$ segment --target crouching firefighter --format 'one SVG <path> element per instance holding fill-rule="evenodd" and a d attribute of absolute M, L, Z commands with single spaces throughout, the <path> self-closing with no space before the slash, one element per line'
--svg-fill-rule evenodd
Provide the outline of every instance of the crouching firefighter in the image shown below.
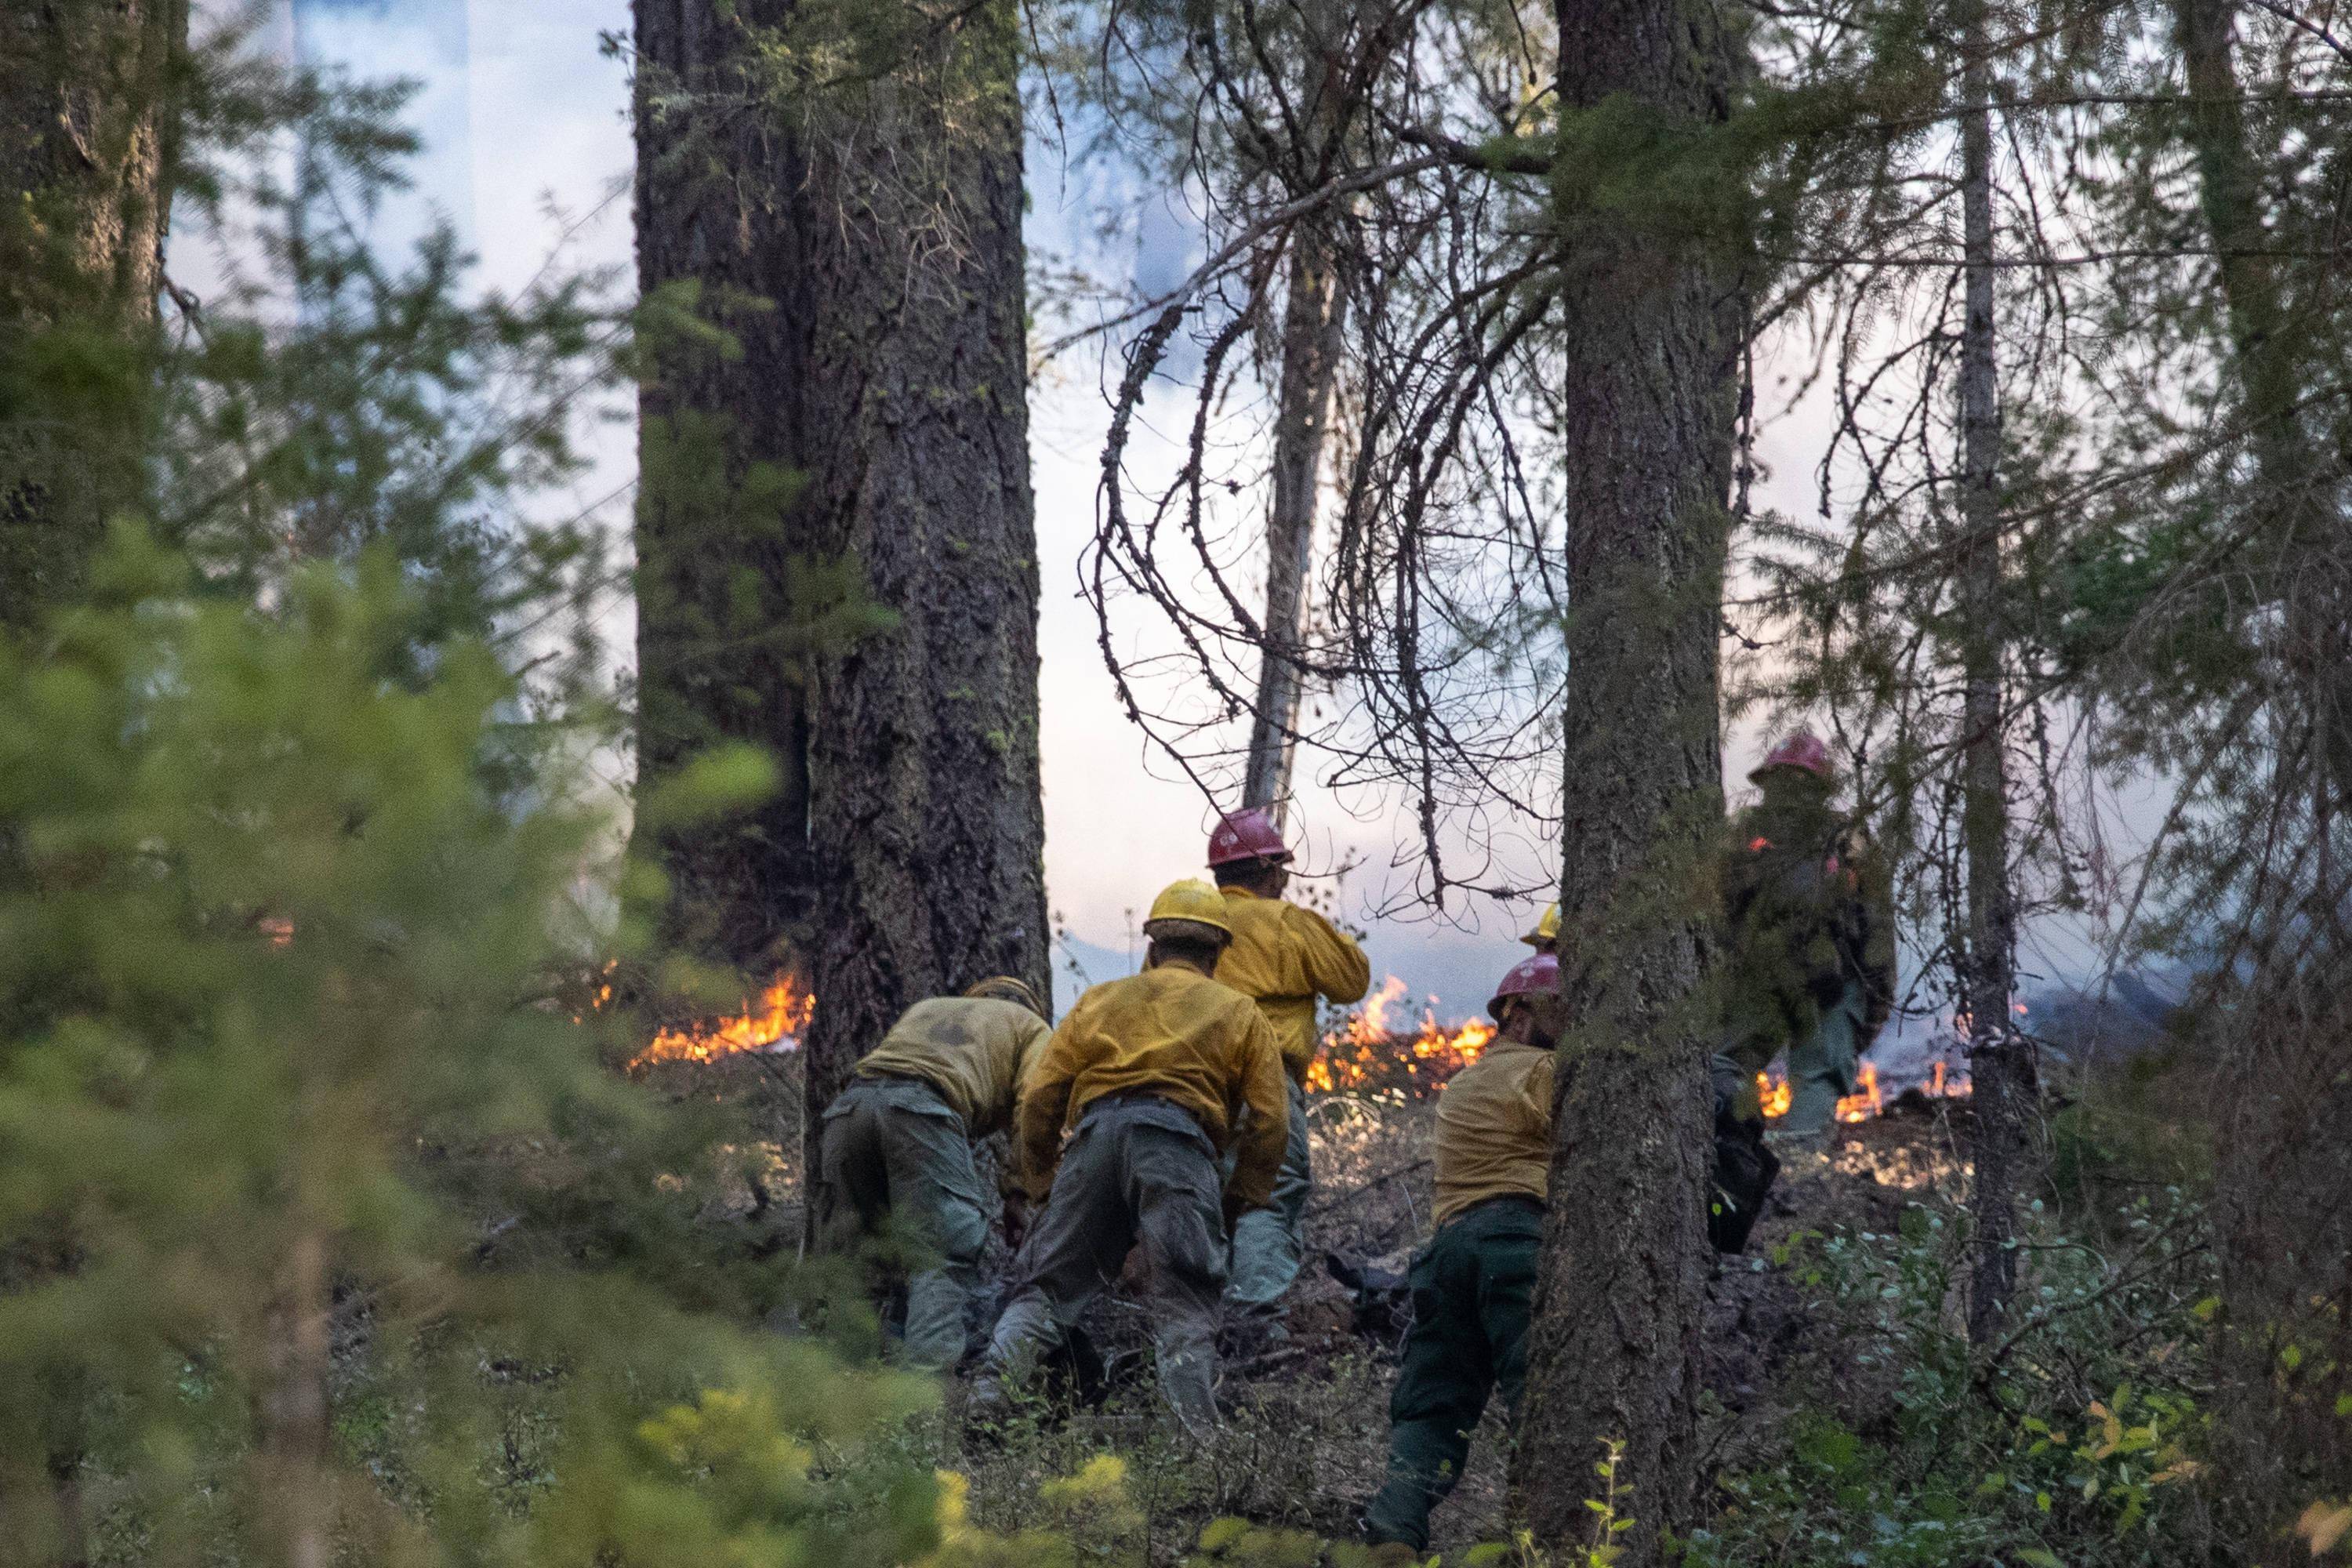
<path fill-rule="evenodd" d="M 1233 939 L 1215 968 L 1215 979 L 1254 999 L 1271 1025 L 1288 1079 L 1289 1134 L 1269 1205 L 1243 1214 L 1234 1229 L 1226 1300 L 1250 1324 L 1269 1333 L 1279 1332 L 1279 1302 L 1302 1266 L 1304 1216 L 1312 1188 L 1304 1084 L 1318 1046 L 1317 997 L 1344 1005 L 1360 1000 L 1370 985 L 1370 963 L 1359 945 L 1318 913 L 1284 900 L 1292 854 L 1266 812 L 1253 809 L 1223 816 L 1209 839 L 1208 863 L 1222 895 Z"/>
<path fill-rule="evenodd" d="M 1143 973 L 1088 989 L 1055 1031 L 1024 1088 L 1016 1115 L 1017 1162 L 1043 1206 L 1013 1264 L 1013 1288 L 967 1405 L 967 1424 L 982 1432 L 1007 1408 L 1007 1384 L 1021 1382 L 1112 1280 L 1139 1241 L 1147 1261 L 1161 1393 L 1188 1430 L 1199 1435 L 1215 1426 L 1215 1336 L 1231 1219 L 1268 1201 L 1286 1145 L 1288 1110 L 1281 1059 L 1271 1028 L 1253 1001 L 1211 978 L 1232 935 L 1223 899 L 1204 881 L 1174 883 L 1156 899 L 1144 929 L 1150 942 Z M 1233 1150 L 1231 1175 L 1221 1180 L 1221 1155 Z"/>
<path fill-rule="evenodd" d="M 1469 1454 L 1470 1436 L 1496 1386 L 1515 1414 L 1524 1381 L 1525 1348 L 1542 1237 L 1553 1118 L 1559 969 L 1556 956 L 1540 952 L 1511 969 L 1488 1006 L 1499 1031 L 1482 1055 L 1453 1077 L 1439 1099 L 1434 1146 L 1436 1230 L 1410 1268 L 1413 1314 L 1390 1407 L 1391 1430 L 1386 1478 L 1361 1521 L 1366 1541 L 1426 1550 L 1431 1510 L 1455 1487 Z"/>
<path fill-rule="evenodd" d="M 992 1206 L 976 1171 L 973 1143 L 1011 1127 L 1019 1084 L 1040 1057 L 1050 1032 L 1044 1004 L 1024 982 L 1001 976 L 982 981 L 960 996 L 927 999 L 913 1005 L 854 1070 L 854 1079 L 825 1110 L 821 1145 L 820 1247 L 837 1255 L 870 1249 L 894 1215 L 928 1264 L 907 1280 L 903 1361 L 926 1371 L 953 1368 L 966 1352 L 968 1306 L 976 1289 Z M 1008 1182 L 1004 1189 L 1007 1236 L 1019 1229 L 1018 1188 Z"/>

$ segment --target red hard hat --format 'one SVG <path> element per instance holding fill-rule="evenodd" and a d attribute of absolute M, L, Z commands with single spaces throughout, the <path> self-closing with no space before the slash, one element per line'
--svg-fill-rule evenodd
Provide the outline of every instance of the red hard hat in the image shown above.
<path fill-rule="evenodd" d="M 1825 781 L 1831 778 L 1832 770 L 1828 748 L 1822 741 L 1809 731 L 1798 730 L 1781 740 L 1749 774 L 1750 782 L 1760 782 L 1762 775 L 1776 768 L 1788 767 L 1803 771 Z"/>
<path fill-rule="evenodd" d="M 1507 973 L 1488 1005 L 1487 1013 L 1500 1022 L 1504 1004 L 1511 997 L 1556 992 L 1559 985 L 1559 961 L 1556 955 L 1549 952 L 1536 954 L 1520 962 Z"/>
<path fill-rule="evenodd" d="M 1286 861 L 1293 858 L 1268 813 L 1262 808 L 1251 808 L 1223 816 L 1208 839 L 1207 864 L 1213 868 L 1238 861 L 1258 859 Z"/>

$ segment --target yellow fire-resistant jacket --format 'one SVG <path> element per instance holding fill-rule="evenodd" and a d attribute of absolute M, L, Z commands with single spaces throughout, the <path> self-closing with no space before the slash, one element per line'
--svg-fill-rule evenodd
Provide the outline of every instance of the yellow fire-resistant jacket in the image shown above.
<path fill-rule="evenodd" d="M 1011 1126 L 1020 1083 L 1040 1056 L 1052 1028 L 1030 1009 L 1001 999 L 960 997 L 928 998 L 908 1010 L 875 1049 L 859 1061 L 853 1071 L 857 1078 L 901 1077 L 927 1083 L 958 1114 L 973 1140 L 986 1138 Z"/>
<path fill-rule="evenodd" d="M 1122 1091 L 1157 1095 L 1193 1115 L 1220 1152 L 1233 1149 L 1236 1162 L 1227 1185 L 1228 1201 L 1235 1208 L 1259 1207 L 1268 1200 L 1285 1149 L 1289 1109 L 1280 1057 L 1270 1026 L 1250 999 L 1186 965 L 1167 963 L 1135 976 L 1089 988 L 1055 1029 L 1022 1091 L 1015 1129 L 1020 1164 L 1034 1198 L 1045 1198 L 1060 1156 L 1060 1139 L 1095 1100 Z"/>
<path fill-rule="evenodd" d="M 1285 900 L 1263 899 L 1242 888 L 1223 889 L 1234 937 L 1216 970 L 1216 980 L 1255 999 L 1273 1027 L 1285 1066 L 1293 1079 L 1303 1084 L 1318 1043 L 1316 1026 L 1316 999 L 1318 994 L 1339 1005 L 1353 1004 L 1365 996 L 1370 977 L 1368 959 L 1358 944 L 1318 913 Z"/>
<path fill-rule="evenodd" d="M 1553 1119 L 1554 1051 L 1520 1042 L 1497 1039 L 1476 1059 L 1449 1079 L 1439 1099 L 1433 1155 L 1435 1173 L 1435 1223 L 1442 1225 L 1474 1204 L 1502 1195 L 1524 1195 L 1541 1202 L 1546 1196 Z"/>

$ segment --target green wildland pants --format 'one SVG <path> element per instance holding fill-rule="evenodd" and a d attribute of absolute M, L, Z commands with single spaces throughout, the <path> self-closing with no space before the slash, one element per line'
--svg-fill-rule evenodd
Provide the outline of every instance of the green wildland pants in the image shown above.
<path fill-rule="evenodd" d="M 917 1246 L 919 1268 L 907 1279 L 907 1319 L 901 1358 L 909 1365 L 929 1370 L 950 1369 L 962 1358 L 967 1343 L 966 1310 L 979 1282 L 979 1264 L 988 1236 L 988 1202 L 962 1119 L 928 1085 L 910 1079 L 878 1078 L 856 1080 L 833 1101 L 824 1113 L 821 1154 L 823 1183 L 818 1234 L 822 1249 L 845 1256 L 871 1248 L 894 1220 Z"/>
<path fill-rule="evenodd" d="M 1431 1510 L 1454 1488 L 1468 1458 L 1471 1435 L 1498 1384 L 1507 1407 L 1516 1412 L 1524 1378 L 1525 1351 L 1543 1226 L 1543 1207 L 1532 1198 L 1503 1197 L 1475 1205 L 1441 1226 L 1410 1268 L 1413 1315 L 1390 1408 L 1391 1432 L 1386 1479 L 1366 1511 L 1363 1533 L 1372 1543 L 1403 1542 L 1419 1552 L 1427 1548 Z"/>
<path fill-rule="evenodd" d="M 1129 1251 L 1140 1241 L 1148 1261 L 1155 1345 L 1161 1392 L 1184 1425 L 1197 1433 L 1214 1426 L 1215 1327 L 1226 1275 L 1220 1164 L 1215 1148 L 1193 1117 L 1167 1100 L 1139 1095 L 1105 1099 L 1087 1107 L 1055 1175 L 1050 1194 L 1014 1263 L 1014 1292 L 998 1324 L 973 1395 L 976 1405 L 1002 1405 L 1004 1383 L 1021 1381 L 1118 1274 Z"/>
<path fill-rule="evenodd" d="M 1777 1121 L 1774 1130 L 1786 1134 L 1810 1136 L 1832 1127 L 1838 1100 L 1855 1091 L 1861 1025 L 1867 1010 L 1867 996 L 1860 982 L 1850 981 L 1838 1003 L 1822 1010 L 1817 1027 L 1789 1048 L 1786 1061 L 1792 1099 L 1787 1114 Z"/>
<path fill-rule="evenodd" d="M 1288 1136 L 1285 1157 L 1276 1178 L 1270 1206 L 1246 1212 L 1234 1223 L 1226 1302 L 1241 1312 L 1269 1319 L 1278 1315 L 1280 1300 L 1299 1272 L 1304 1256 L 1303 1222 L 1312 1188 L 1310 1152 L 1305 1090 L 1294 1081 L 1290 1086 Z"/>

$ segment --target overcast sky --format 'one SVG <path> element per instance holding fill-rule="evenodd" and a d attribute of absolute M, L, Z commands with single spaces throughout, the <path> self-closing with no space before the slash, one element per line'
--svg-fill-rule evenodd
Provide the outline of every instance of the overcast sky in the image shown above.
<path fill-rule="evenodd" d="M 577 262 L 627 264 L 631 251 L 625 68 L 600 48 L 600 33 L 629 28 L 628 0 L 291 0 L 298 11 L 278 26 L 277 44 L 316 60 L 423 83 L 412 117 L 426 142 L 415 199 L 378 216 L 377 239 L 403 245 L 426 226 L 421 201 L 447 216 L 478 252 L 485 282 L 511 289 L 528 281 L 567 235 Z M 1091 967 L 1115 966 L 1129 949 L 1129 915 L 1168 879 L 1197 871 L 1210 809 L 1125 721 L 1101 662 L 1092 611 L 1076 596 L 1077 555 L 1092 534 L 1106 412 L 1095 361 L 1081 360 L 1053 374 L 1032 397 L 1033 448 L 1043 579 L 1041 707 L 1047 825 L 1046 864 L 1052 907 L 1094 953 Z M 1381 921 L 1370 932 L 1375 972 L 1400 974 L 1415 994 L 1436 994 L 1448 1018 L 1474 1012 L 1500 972 L 1524 952 L 1513 940 L 1535 911 L 1482 902 L 1454 910 L 1454 921 Z M 1180 277 L 1194 243 L 1185 215 L 1161 192 L 1108 189 L 1102 173 L 1066 168 L 1055 145 L 1033 142 L 1029 164 L 1032 247 L 1066 254 L 1107 199 L 1139 205 L 1131 250 L 1118 258 L 1147 286 Z M 1337 800 L 1309 782 L 1302 788 L 1292 830 L 1313 870 L 1352 858 L 1368 868 L 1342 895 L 1342 911 L 1360 918 L 1397 841 L 1398 826 L 1376 802 Z M 1771 475 L 1758 502 L 1807 514 L 1821 421 L 1799 418 L 1771 428 L 1761 454 Z M 597 433 L 598 469 L 558 504 L 581 505 L 624 491 L 633 469 L 633 431 L 617 420 Z M 1762 737 L 1744 730 L 1727 736 L 1727 773 L 1737 782 L 1758 753 Z M 1530 833 L 1518 835 L 1532 882 L 1542 854 Z M 626 499 L 607 507 L 609 525 L 625 539 Z M 626 624 L 615 626 L 616 647 L 627 647 Z"/>

